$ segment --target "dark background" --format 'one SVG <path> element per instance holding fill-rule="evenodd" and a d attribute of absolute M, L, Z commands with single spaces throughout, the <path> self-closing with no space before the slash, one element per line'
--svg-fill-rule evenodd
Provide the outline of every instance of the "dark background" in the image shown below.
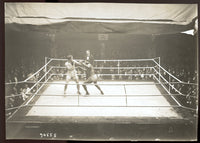
<path fill-rule="evenodd" d="M 85 52 L 88 48 L 94 56 L 95 59 L 146 59 L 150 58 L 161 57 L 161 66 L 168 68 L 169 65 L 174 67 L 181 66 L 181 68 L 189 68 L 193 70 L 193 72 L 196 67 L 197 51 L 197 45 L 196 36 L 178 33 L 170 34 L 166 34 L 154 35 L 150 34 L 146 35 L 142 34 L 112 33 L 102 33 L 108 36 L 108 40 L 99 40 L 99 33 L 73 32 L 66 32 L 63 26 L 63 30 L 53 33 L 50 31 L 27 30 L 23 31 L 15 27 L 11 24 L 5 27 L 5 47 L 6 69 L 12 67 L 23 60 L 27 67 L 32 65 L 30 64 L 34 61 L 39 65 L 38 70 L 40 66 L 44 65 L 44 58 L 47 57 L 64 58 L 71 53 L 75 57 L 73 58 L 83 59 L 85 55 Z"/>

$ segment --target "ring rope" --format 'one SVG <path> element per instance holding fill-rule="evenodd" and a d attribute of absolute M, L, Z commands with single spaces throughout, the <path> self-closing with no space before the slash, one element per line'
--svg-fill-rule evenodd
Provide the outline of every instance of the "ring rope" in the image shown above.
<path fill-rule="evenodd" d="M 195 111 L 199 110 L 198 109 L 198 107 L 194 109 L 194 108 L 187 107 L 185 106 L 180 106 L 183 108 Z"/>
<path fill-rule="evenodd" d="M 48 58 L 51 60 L 49 61 L 35 73 L 23 81 L 14 82 L 6 83 L 4 84 L 10 84 L 23 83 L 30 79 L 31 78 L 35 75 L 40 71 L 42 70 L 40 69 L 46 68 L 44 67 L 48 66 L 48 64 L 54 59 L 52 58 Z M 195 83 L 188 83 L 180 80 L 171 74 L 167 71 L 154 60 L 155 59 L 159 59 L 159 57 L 155 57 L 157 58 L 149 59 L 150 60 L 154 61 L 157 65 L 158 66 L 162 69 L 167 73 L 178 81 L 185 84 L 191 84 L 198 85 Z M 117 60 L 120 61 L 126 61 L 124 60 Z M 114 61 L 116 60 L 112 60 L 110 61 Z M 139 60 L 138 58 L 137 60 Z M 103 61 L 105 61 L 104 59 Z M 147 66 L 146 68 L 148 68 Z"/>
<path fill-rule="evenodd" d="M 134 96 L 184 96 L 184 97 L 188 96 L 193 98 L 197 98 L 196 96 L 188 95 L 182 94 L 184 95 L 178 94 L 153 94 L 151 95 L 147 94 L 149 95 L 143 94 L 138 94 L 136 95 L 128 94 L 126 95 L 131 97 Z M 78 94 L 69 95 L 61 94 L 34 94 L 37 96 L 78 96 Z M 111 96 L 109 97 L 120 96 L 124 96 L 121 94 L 118 95 L 114 94 L 116 95 L 111 94 L 101 95 L 91 94 L 87 96 L 91 96 L 95 97 L 95 96 L 100 97 L 104 97 Z M 11 96 L 6 96 L 6 98 L 8 98 L 20 96 L 21 95 L 15 95 Z M 31 94 L 31 93 L 25 95 L 33 95 L 34 93 Z"/>
<path fill-rule="evenodd" d="M 39 80 L 30 88 L 29 92 L 40 82 L 44 77 L 45 79 L 45 77 L 48 73 L 49 71 L 50 73 L 51 68 L 39 79 L 41 80 Z"/>
<path fill-rule="evenodd" d="M 11 108 L 11 109 L 15 109 L 15 108 Z M 51 69 L 47 72 L 48 73 Z M 165 90 L 166 90 L 166 87 Z M 159 80 L 157 79 L 157 80 Z M 51 76 L 50 76 L 51 77 Z M 40 89 L 41 89 L 41 88 Z M 39 90 L 38 91 L 39 91 Z M 192 97 L 192 96 L 191 96 Z M 185 106 L 184 107 L 185 107 Z M 17 107 L 16 107 L 17 108 Z"/>
<path fill-rule="evenodd" d="M 20 108 L 24 106 L 25 105 L 20 106 L 6 109 L 9 110 L 7 109 L 11 110 L 16 109 L 19 107 Z M 186 106 L 182 106 L 172 95 L 172 97 L 176 102 L 179 106 L 184 107 Z M 29 100 L 26 104 L 27 106 L 28 104 L 33 98 L 34 97 L 35 97 L 37 93 L 35 94 L 33 95 L 31 99 L 29 99 Z M 186 109 L 197 110 L 192 108 L 191 108 L 187 107 L 189 108 L 184 108 Z M 166 86 L 164 86 L 161 84 L 166 91 L 168 92 L 168 90 L 164 87 Z M 48 79 L 53 75 L 49 76 L 49 77 L 46 81 L 50 80 Z M 37 92 L 41 89 L 42 88 L 38 89 L 38 91 Z M 156 77 L 155 78 L 158 80 Z M 127 99 L 127 94 L 126 97 Z M 155 75 L 154 74 L 154 76 L 155 76 Z M 160 82 L 160 81 L 159 80 L 159 82 Z M 43 83 L 43 85 L 44 85 L 44 84 Z M 125 85 L 125 84 L 124 83 L 124 85 Z M 168 95 L 169 95 L 169 94 L 168 93 Z M 79 98 L 79 95 L 78 96 Z"/>
<path fill-rule="evenodd" d="M 57 58 L 45 57 L 48 59 L 55 59 Z M 161 57 L 154 57 L 156 58 L 151 58 L 154 59 L 159 59 Z M 80 59 L 75 59 L 78 60 L 82 60 Z M 57 60 L 59 59 L 58 57 Z M 118 58 L 117 61 L 119 60 Z M 60 59 L 62 59 L 61 57 Z M 131 58 L 130 60 L 132 60 Z M 67 59 L 66 58 L 66 60 L 67 60 Z"/>
<path fill-rule="evenodd" d="M 163 70 L 170 76 L 177 80 L 178 82 L 179 80 L 179 83 L 187 84 L 191 84 L 198 85 L 195 83 L 190 83 L 184 82 L 180 80 L 171 74 L 167 71 L 154 60 L 154 59 L 158 59 L 156 58 L 152 59 L 132 59 L 128 60 L 130 59 L 124 60 L 94 60 L 97 61 L 105 61 L 103 62 L 110 61 L 118 61 L 116 62 L 125 61 L 153 61 L 158 65 L 153 67 L 156 72 L 161 76 L 162 76 L 163 79 L 166 80 L 154 67 L 158 67 L 157 66 Z M 59 59 L 48 58 L 51 60 L 49 61 L 35 73 L 26 79 L 26 80 L 17 82 L 12 82 L 16 84 L 17 83 L 22 83 L 27 82 L 27 80 L 28 80 L 34 76 L 38 73 L 44 68 L 47 66 L 48 66 L 49 63 L 54 60 L 61 60 Z M 153 75 L 156 80 L 160 83 L 166 91 L 170 94 L 168 90 L 167 90 L 163 84 L 163 83 L 161 84 L 161 83 L 158 79 L 154 74 L 150 74 Z M 180 105 L 178 105 L 187 109 L 194 109 L 192 108 L 186 107 L 181 105 Z M 132 74 L 120 74 L 121 75 L 134 75 Z M 50 73 L 46 72 L 44 76 L 42 78 L 48 74 Z M 171 85 L 168 81 L 167 84 L 169 84 L 171 87 Z M 147 68 L 153 68 L 151 67 L 144 67 Z M 51 74 L 48 79 L 53 75 Z M 117 67 L 118 70 L 121 67 Z M 109 74 L 109 76 L 112 75 L 114 74 Z M 60 59 L 63 60 L 67 60 L 65 59 Z M 143 67 L 138 67 L 141 68 L 145 68 Z M 138 74 L 136 75 L 140 75 L 142 74 Z M 175 88 L 173 87 L 173 89 L 177 89 Z M 24 106 L 23 104 L 21 107 Z M 116 75 L 120 75 L 118 74 L 116 74 Z M 41 81 L 41 80 L 42 79 L 38 80 Z M 37 93 L 39 91 L 38 89 Z M 132 67 L 135 68 L 137 67 Z M 101 68 L 100 66 L 99 68 Z M 108 75 L 107 73 L 106 75 Z M 144 75 L 143 73 L 142 75 Z M 148 75 L 150 75 L 149 73 Z M 39 83 L 38 81 L 37 83 Z M 182 93 L 181 95 L 183 95 Z M 177 103 L 179 104 L 179 102 Z M 159 60 L 159 57 L 158 58 Z"/>
<path fill-rule="evenodd" d="M 11 110 L 18 109 L 19 111 L 19 108 L 23 107 L 28 106 L 28 104 L 26 105 L 22 105 L 15 107 L 5 109 L 6 111 Z M 178 107 L 182 107 L 186 109 L 194 110 L 198 110 L 193 108 L 192 108 L 180 105 L 176 106 Z M 129 107 L 134 107 L 132 106 L 126 106 Z M 134 106 L 137 107 L 142 107 L 140 106 Z M 119 106 L 122 107 L 126 107 L 124 106 Z M 171 107 L 175 107 L 173 106 L 168 106 Z M 107 106 L 103 106 L 101 107 L 105 107 Z M 155 106 L 155 107 L 159 107 L 157 106 Z M 41 95 L 44 96 L 46 95 Z M 96 107 L 98 106 L 93 106 Z M 169 95 L 168 93 L 167 95 Z M 74 96 L 73 94 L 72 96 Z M 134 94 L 133 96 L 135 96 Z M 146 96 L 148 96 L 147 94 Z M 54 96 L 55 96 L 55 95 L 54 94 Z M 129 95 L 128 94 L 128 96 L 129 96 Z M 154 94 L 154 96 L 155 96 L 155 95 Z M 173 96 L 172 95 L 172 97 L 173 97 Z M 29 105 L 30 105 L 30 104 L 29 103 Z M 71 105 L 70 106 L 71 108 Z M 80 105 L 79 104 L 79 106 L 80 106 Z M 91 106 L 90 105 L 90 107 L 91 107 Z M 146 107 L 146 106 L 145 105 L 145 107 Z M 148 107 L 149 107 L 149 106 L 148 105 Z M 162 105 L 162 107 L 163 107 L 163 106 Z M 154 106 L 153 106 L 153 107 L 154 107 Z"/>
<path fill-rule="evenodd" d="M 29 77 L 22 81 L 14 82 L 5 83 L 6 85 L 11 84 L 25 83 L 30 79 L 36 75 L 38 73 L 44 68 L 51 62 L 51 60 L 43 66 L 37 71 Z"/>
<path fill-rule="evenodd" d="M 141 75 L 145 75 L 143 76 L 148 75 L 155 75 L 153 74 L 96 74 L 99 76 L 113 76 L 111 75 L 118 76 L 130 76 Z M 5 83 L 5 85 L 9 85 L 21 83 L 34 83 L 37 81 L 23 81 L 19 82 L 20 81 L 16 82 L 13 82 Z M 195 83 L 181 82 L 181 84 L 192 85 L 199 86 L 197 85 L 199 84 Z M 180 82 L 169 82 L 175 84 L 180 84 Z M 55 75 L 68 75 L 66 74 L 52 74 Z M 87 74 L 76 74 L 79 75 L 83 75 L 81 76 L 85 75 L 84 76 Z M 168 82 L 161 82 L 164 83 L 168 84 Z M 50 74 L 49 72 L 48 74 Z"/>
<path fill-rule="evenodd" d="M 194 94 L 186 94 L 188 95 L 184 94 L 160 94 L 144 95 L 145 94 L 141 95 L 143 94 L 139 95 L 141 94 L 134 95 L 128 94 L 126 95 L 131 97 L 134 96 L 181 96 L 188 97 L 196 99 L 198 98 L 195 96 L 192 95 Z M 35 94 L 35 96 L 68 96 L 70 95 L 60 94 L 55 94 L 57 95 L 53 94 Z M 91 94 L 88 96 L 91 96 L 96 97 L 94 96 L 101 97 L 106 97 L 104 96 L 108 97 L 119 96 L 124 96 L 120 94 L 121 95 L 114 95 L 110 94 L 102 95 L 95 95 Z M 16 95 L 7 96 L 4 98 L 10 98 L 15 97 L 22 96 L 22 94 L 18 94 Z M 26 94 L 25 92 L 25 95 L 32 95 L 35 93 L 28 93 Z M 71 96 L 76 96 L 79 94 L 74 94 Z"/>
<path fill-rule="evenodd" d="M 159 82 L 153 83 L 138 83 L 140 82 L 136 83 L 127 83 L 129 82 L 122 84 L 124 83 L 99 83 L 96 85 L 112 85 L 110 86 L 114 85 L 112 86 L 117 85 L 125 85 L 123 84 L 130 85 L 160 85 L 160 83 Z M 50 84 L 66 84 L 63 80 L 63 83 L 59 82 L 38 82 L 40 83 L 43 84 L 41 83 Z M 94 85 L 96 84 L 92 83 L 94 84 L 90 83 L 84 83 L 84 80 L 83 82 L 82 80 L 83 83 L 79 82 L 79 85 L 91 85 L 89 84 Z M 68 83 L 68 85 L 78 85 L 75 83 Z M 26 82 L 29 83 L 36 83 L 33 81 L 28 81 L 30 82 Z M 168 84 L 170 83 L 164 82 L 161 84 Z M 175 84 L 179 84 L 176 82 L 171 82 L 171 83 Z M 100 79 L 99 82 L 101 82 Z"/>
<path fill-rule="evenodd" d="M 127 62 L 132 61 L 152 61 L 154 59 L 122 59 L 124 60 L 120 59 L 122 60 L 118 60 L 112 59 L 114 60 L 93 60 L 95 61 L 100 62 L 113 61 L 118 62 L 129 61 Z"/>
<path fill-rule="evenodd" d="M 168 82 L 169 86 L 174 89 L 174 90 L 180 94 L 183 94 L 174 87 L 161 75 L 160 76 L 164 81 Z M 155 68 L 156 73 L 158 73 L 159 75 L 159 73 Z"/>
<path fill-rule="evenodd" d="M 20 81 L 14 82 L 5 83 L 5 85 L 14 84 L 26 83 L 25 79 L 24 81 Z"/>
<path fill-rule="evenodd" d="M 126 61 L 153 61 L 153 59 L 119 59 L 121 60 L 117 59 L 114 59 L 110 60 L 94 60 L 94 62 L 100 62 L 113 61 L 117 62 Z M 67 59 L 51 58 L 48 59 L 52 60 L 56 60 L 57 61 L 58 60 L 63 61 L 67 61 Z M 82 61 L 82 59 L 76 59 L 74 60 L 81 61 Z"/>
<path fill-rule="evenodd" d="M 149 68 L 147 69 L 152 68 L 154 67 L 94 67 L 94 69 L 140 69 Z M 68 67 L 56 66 L 50 66 L 48 67 L 59 68 L 65 68 L 65 69 Z"/>
<path fill-rule="evenodd" d="M 38 91 L 33 94 L 33 95 L 28 101 L 25 105 L 27 105 L 33 98 L 34 96 L 35 98 L 35 94 L 37 94 L 44 85 L 43 83 L 42 86 L 37 90 Z M 48 81 L 51 77 L 50 75 L 46 81 Z M 49 71 L 50 71 L 50 70 L 49 69 Z"/>
<path fill-rule="evenodd" d="M 120 76 L 124 76 L 137 75 L 154 75 L 152 74 L 98 74 L 96 75 L 103 76 L 113 76 L 111 75 L 118 76 L 116 75 Z M 55 74 L 52 75 L 68 75 L 66 74 L 60 74 L 55 73 Z M 79 75 L 87 75 L 85 74 L 76 74 Z"/>
<path fill-rule="evenodd" d="M 168 94 L 170 94 L 170 93 L 162 83 L 161 86 L 165 89 Z M 172 97 L 179 106 L 182 106 L 173 96 Z M 158 80 L 158 82 L 160 82 L 161 83 L 158 78 L 156 77 L 154 78 Z"/>
<path fill-rule="evenodd" d="M 17 107 L 13 107 L 12 109 L 16 109 L 12 114 L 12 115 L 8 117 L 6 121 L 7 121 L 15 115 L 13 114 L 16 114 L 18 110 L 22 107 L 28 105 L 26 103 L 28 102 L 26 101 L 22 103 L 23 104 Z M 35 86 L 40 80 L 46 76 L 47 75 L 43 75 L 43 77 L 41 77 L 41 78 L 38 82 L 34 84 L 29 91 L 30 92 L 33 88 L 33 86 Z M 30 102 L 31 101 L 34 95 L 27 101 Z M 46 74 L 49 72 L 44 73 Z M 51 70 L 50 68 L 49 71 Z"/>
<path fill-rule="evenodd" d="M 177 105 L 163 106 L 154 106 L 156 105 L 148 106 L 137 106 L 139 105 L 131 106 L 127 105 L 127 104 L 123 106 L 119 106 L 113 105 L 115 106 L 108 105 L 110 106 L 103 105 L 105 106 L 95 105 L 96 106 L 92 105 L 42 105 L 36 104 L 38 105 L 34 104 L 29 104 L 25 105 L 21 105 L 19 106 L 6 109 L 4 110 L 8 111 L 16 109 L 18 109 L 18 110 L 23 107 L 31 107 L 29 106 L 34 107 L 173 107 L 171 108 L 177 107 L 181 107 L 187 109 L 193 110 L 194 111 L 198 109 L 194 108 L 196 109 L 184 106 Z"/>
<path fill-rule="evenodd" d="M 155 75 L 153 74 L 96 74 L 99 76 L 113 76 L 111 75 L 118 76 L 128 76 L 143 75 Z M 197 85 L 199 84 L 195 83 L 181 82 L 181 84 L 192 85 L 199 86 Z M 11 83 L 4 83 L 7 85 L 17 84 L 20 82 L 13 82 Z M 25 82 L 24 80 L 24 83 L 34 83 L 37 81 L 27 81 Z M 176 84 L 180 84 L 180 82 L 171 82 L 169 83 Z M 51 74 L 54 75 L 68 75 L 66 74 Z M 168 84 L 168 82 L 161 82 L 164 84 Z M 82 75 L 83 76 L 84 75 L 85 77 L 85 74 L 76 74 L 78 75 Z M 57 84 L 55 82 L 51 84 Z M 153 83 L 156 84 L 161 84 L 159 83 Z M 42 83 L 44 82 L 39 82 Z M 49 83 L 48 81 L 47 84 Z M 50 74 L 49 72 L 48 74 Z M 21 83 L 23 83 L 22 81 Z"/>
<path fill-rule="evenodd" d="M 36 72 L 32 75 L 23 81 L 28 81 L 30 79 L 38 73 L 49 64 L 52 60 L 49 61 Z"/>
<path fill-rule="evenodd" d="M 37 107 L 155 107 L 155 108 L 159 107 L 163 108 L 161 107 L 166 108 L 173 107 L 171 108 L 176 107 L 181 107 L 177 105 L 165 106 L 153 106 L 155 105 L 149 106 L 135 106 L 137 105 L 133 106 L 127 106 L 129 105 L 125 106 L 126 105 L 122 106 L 115 106 L 117 105 L 112 106 L 108 105 L 110 106 L 94 105 L 96 106 L 92 105 L 78 105 L 80 106 L 76 105 L 42 105 L 36 104 L 38 105 L 32 104 L 30 104 L 26 106 Z"/>
<path fill-rule="evenodd" d="M 172 77 L 181 83 L 183 82 L 177 78 L 170 73 L 161 66 L 153 59 L 153 60 L 159 67 L 160 68 L 163 70 L 167 73 L 168 73 L 168 75 Z"/>

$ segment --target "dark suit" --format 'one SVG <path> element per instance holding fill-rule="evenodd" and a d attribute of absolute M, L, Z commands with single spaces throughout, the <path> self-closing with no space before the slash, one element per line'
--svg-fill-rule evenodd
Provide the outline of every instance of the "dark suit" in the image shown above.
<path fill-rule="evenodd" d="M 85 56 L 85 60 L 89 61 L 91 65 L 92 64 L 93 66 L 94 62 L 94 58 L 93 55 L 89 55 L 91 56 Z"/>

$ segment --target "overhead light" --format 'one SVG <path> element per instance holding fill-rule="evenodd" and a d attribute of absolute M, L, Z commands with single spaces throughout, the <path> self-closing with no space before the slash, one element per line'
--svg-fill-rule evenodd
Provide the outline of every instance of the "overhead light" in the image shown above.
<path fill-rule="evenodd" d="M 186 31 L 180 33 L 182 33 L 194 36 L 194 29 L 190 29 L 192 30 L 188 30 Z"/>

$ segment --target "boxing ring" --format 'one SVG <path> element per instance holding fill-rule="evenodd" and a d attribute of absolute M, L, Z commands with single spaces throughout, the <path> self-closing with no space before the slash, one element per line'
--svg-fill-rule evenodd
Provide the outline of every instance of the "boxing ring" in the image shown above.
<path fill-rule="evenodd" d="M 130 138 L 134 140 L 151 138 L 155 139 L 160 138 L 164 140 L 168 137 L 179 139 L 184 139 L 184 136 L 193 139 L 196 132 L 196 118 L 194 118 L 198 111 L 198 104 L 190 107 L 183 105 L 180 101 L 180 97 L 185 98 L 190 98 L 190 100 L 197 100 L 197 95 L 186 95 L 177 88 L 182 84 L 189 86 L 194 86 L 198 88 L 197 84 L 193 83 L 187 83 L 180 80 L 163 68 L 160 64 L 160 58 L 148 59 L 105 60 L 95 60 L 93 65 L 96 73 L 99 79 L 98 84 L 104 92 L 102 96 L 93 84 L 86 84 L 91 95 L 86 95 L 82 86 L 80 88 L 81 95 L 77 94 L 76 83 L 72 81 L 69 84 L 66 95 L 64 92 L 66 69 L 64 63 L 67 59 L 55 59 L 46 57 L 44 66 L 25 80 L 17 83 L 6 83 L 6 86 L 11 86 L 17 84 L 27 84 L 31 88 L 23 95 L 27 98 L 20 106 L 7 108 L 6 112 L 12 111 L 12 114 L 6 119 L 7 133 L 9 139 L 16 138 L 40 138 L 40 132 L 59 132 L 56 138 L 61 139 L 88 139 L 89 133 L 87 135 L 84 133 L 77 135 L 77 132 L 73 130 L 71 126 L 77 124 L 86 128 L 96 129 L 107 130 L 111 130 L 106 127 L 113 125 L 112 128 L 117 128 L 127 130 L 127 124 L 134 126 L 133 129 L 129 129 L 131 133 L 137 128 L 137 134 L 129 133 L 125 136 L 113 133 L 102 136 L 98 133 L 94 135 L 95 139 L 100 138 L 104 139 L 117 140 L 117 135 L 121 139 Z M 77 68 L 80 85 L 84 84 L 85 74 L 78 65 Z M 187 135 L 179 133 L 179 126 L 182 131 L 185 124 L 185 131 L 188 130 L 193 135 Z M 11 133 L 13 125 L 21 125 L 15 133 Z M 61 135 L 70 128 L 74 135 Z M 165 128 L 168 136 L 157 135 Z M 177 133 L 173 134 L 168 130 L 172 128 L 177 128 Z M 155 127 L 159 128 L 151 136 L 147 135 L 152 132 Z M 22 96 L 22 94 L 5 97 L 8 98 Z M 62 125 L 66 125 L 65 128 L 58 130 Z M 44 139 L 55 139 L 52 136 Z M 145 134 L 148 125 L 149 132 Z M 21 130 L 26 130 L 23 134 Z M 139 135 L 141 131 L 143 136 Z M 21 132 L 20 136 L 17 131 Z"/>

